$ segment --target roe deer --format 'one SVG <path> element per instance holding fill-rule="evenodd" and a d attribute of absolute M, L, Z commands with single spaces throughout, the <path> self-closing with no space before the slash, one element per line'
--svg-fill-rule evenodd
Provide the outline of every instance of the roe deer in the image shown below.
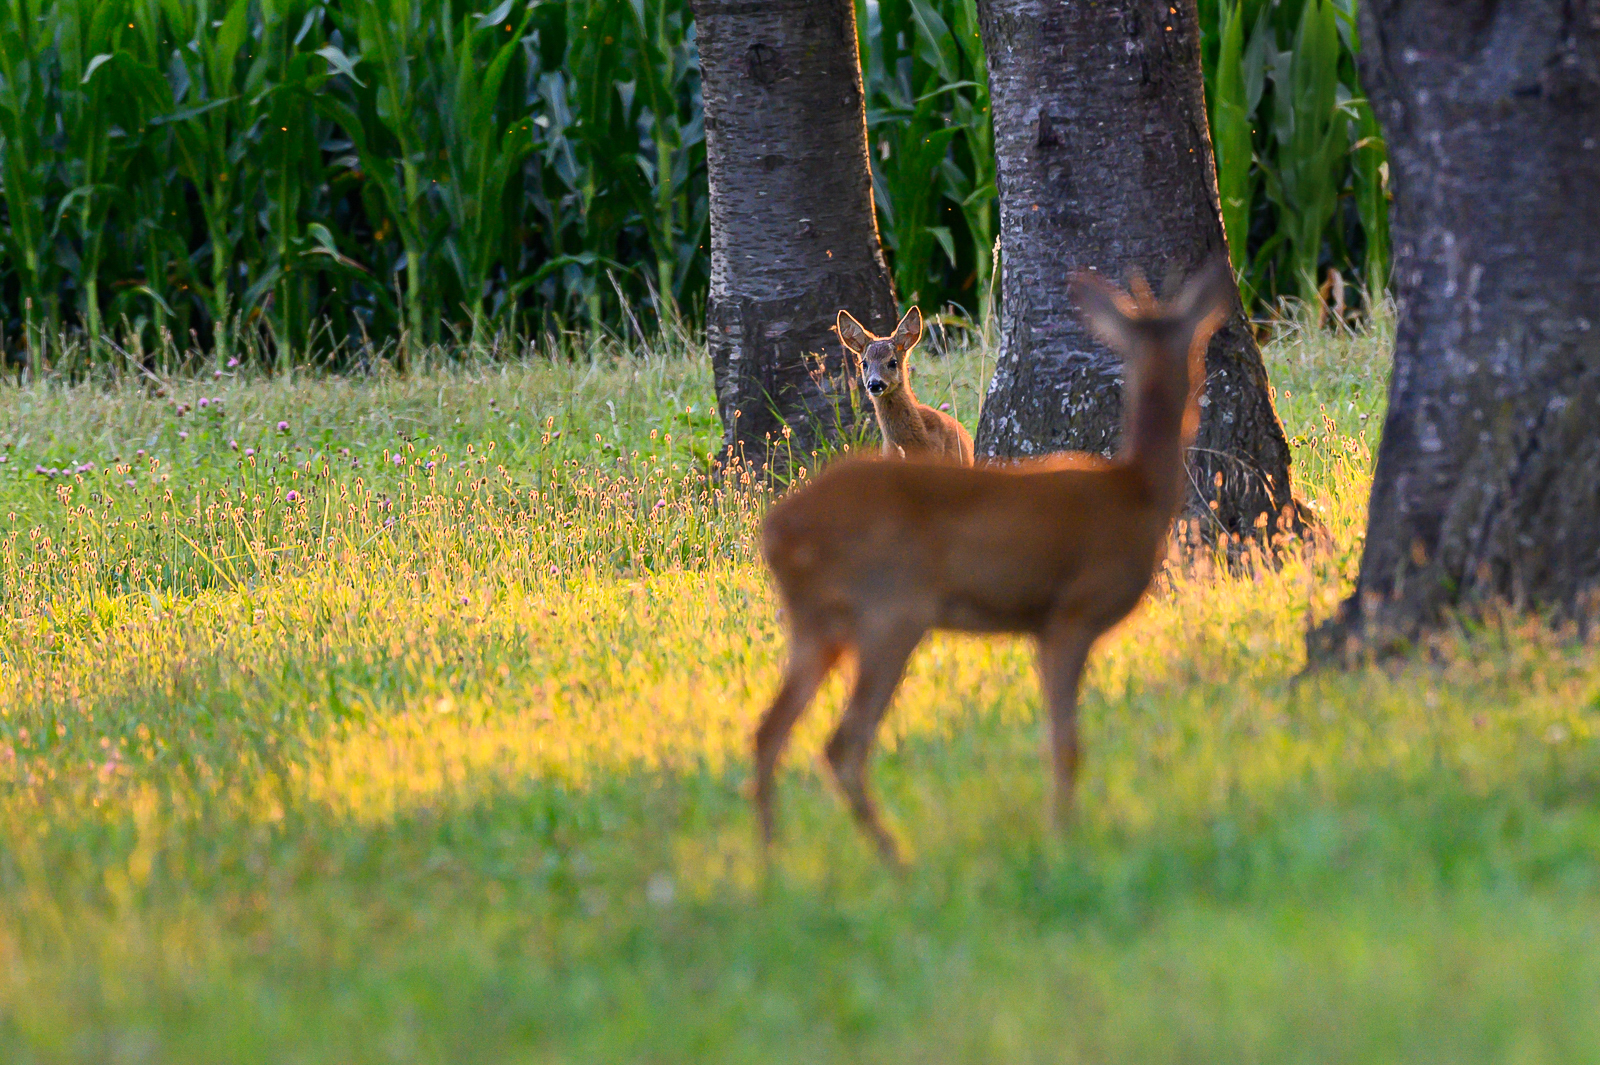
<path fill-rule="evenodd" d="M 964 465 L 973 465 L 974 453 L 971 435 L 954 417 L 917 402 L 904 361 L 922 336 L 922 315 L 915 306 L 908 311 L 890 337 L 878 337 L 868 332 L 845 310 L 838 311 L 836 329 L 844 346 L 860 358 L 863 381 L 873 405 L 884 441 L 884 455 L 912 458 L 938 458 Z"/>
<path fill-rule="evenodd" d="M 1049 711 L 1056 818 L 1066 824 L 1079 757 L 1076 710 L 1080 674 L 1093 642 L 1136 607 L 1165 553 L 1171 524 L 1186 494 L 1184 453 L 1197 428 L 1207 340 L 1235 304 L 1234 282 L 1225 257 L 1204 265 L 1169 303 L 1156 302 L 1140 278 L 1130 298 L 1091 273 L 1073 277 L 1073 299 L 1096 336 L 1125 359 L 1125 417 L 1120 450 L 1113 458 L 1070 453 L 1012 466 L 959 467 L 931 462 L 841 461 L 772 507 L 763 525 L 761 550 L 775 577 L 791 639 L 783 683 L 754 735 L 754 798 L 765 843 L 774 839 L 774 773 L 786 738 L 827 674 L 845 652 L 854 650 L 859 673 L 843 716 L 825 748 L 830 769 L 854 816 L 888 861 L 898 861 L 898 844 L 879 818 L 867 781 L 869 749 L 908 658 L 929 628 L 986 633 L 1026 633 L 1037 638 L 1038 668 Z"/>

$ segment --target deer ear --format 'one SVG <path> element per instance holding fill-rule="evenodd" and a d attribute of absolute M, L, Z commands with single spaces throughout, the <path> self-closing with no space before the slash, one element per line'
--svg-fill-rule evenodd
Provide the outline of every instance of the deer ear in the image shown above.
<path fill-rule="evenodd" d="M 840 310 L 837 315 L 836 330 L 845 348 L 857 355 L 862 354 L 872 338 L 859 323 L 846 311 Z"/>
<path fill-rule="evenodd" d="M 906 313 L 898 325 L 891 339 L 892 344 L 902 356 L 920 341 L 923 329 L 922 315 L 918 307 L 913 306 Z"/>
<path fill-rule="evenodd" d="M 1131 300 L 1112 286 L 1097 273 L 1080 272 L 1072 276 L 1070 288 L 1071 297 L 1085 323 L 1098 340 L 1125 358 L 1135 354 L 1133 307 Z"/>
<path fill-rule="evenodd" d="M 1232 310 L 1237 296 L 1236 282 L 1227 255 L 1219 254 L 1211 257 L 1190 277 L 1169 305 L 1170 313 L 1185 323 L 1192 333 L 1209 332 L 1220 326 Z"/>

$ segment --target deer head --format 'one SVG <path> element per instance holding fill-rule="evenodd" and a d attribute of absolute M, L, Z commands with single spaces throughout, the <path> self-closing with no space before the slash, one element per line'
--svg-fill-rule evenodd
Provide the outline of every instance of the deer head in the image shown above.
<path fill-rule="evenodd" d="M 1123 446 L 1138 448 L 1145 432 L 1174 421 L 1166 415 L 1182 410 L 1180 439 L 1187 444 L 1198 430 L 1199 398 L 1205 382 L 1205 346 L 1213 331 L 1226 319 L 1234 304 L 1234 280 L 1225 257 L 1217 256 L 1202 266 L 1170 301 L 1158 301 L 1141 274 L 1133 274 L 1130 294 L 1117 290 L 1098 274 L 1085 272 L 1073 275 L 1071 295 L 1094 336 L 1124 359 L 1127 435 Z"/>
<path fill-rule="evenodd" d="M 912 306 L 889 337 L 877 337 L 866 330 L 846 311 L 838 311 L 837 330 L 844 347 L 859 358 L 864 386 L 871 396 L 881 398 L 890 396 L 903 387 L 906 380 L 905 358 L 922 337 L 922 317 L 919 309 Z"/>

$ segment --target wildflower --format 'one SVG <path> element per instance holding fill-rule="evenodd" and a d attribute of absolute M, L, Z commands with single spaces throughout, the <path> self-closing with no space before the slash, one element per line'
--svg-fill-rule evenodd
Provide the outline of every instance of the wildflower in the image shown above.
<path fill-rule="evenodd" d="M 289 423 L 286 421 L 281 421 L 277 423 L 277 431 L 280 433 L 286 433 L 289 429 Z"/>
<path fill-rule="evenodd" d="M 222 371 L 218 370 L 213 372 L 213 379 L 222 379 L 223 375 Z"/>
<path fill-rule="evenodd" d="M 426 471 L 430 471 L 434 469 L 437 463 L 431 460 L 425 463 L 424 468 Z"/>
<path fill-rule="evenodd" d="M 253 457 L 256 453 L 254 448 L 246 448 L 244 452 L 245 457 Z"/>
<path fill-rule="evenodd" d="M 234 368 L 239 365 L 239 361 L 237 357 L 232 357 L 226 364 L 228 368 Z"/>
<path fill-rule="evenodd" d="M 951 409 L 951 405 L 947 402 L 940 404 L 939 410 L 947 412 Z"/>
<path fill-rule="evenodd" d="M 392 461 L 394 465 L 399 466 L 404 465 L 404 457 L 399 454 L 394 454 Z"/>
<path fill-rule="evenodd" d="M 236 439 L 230 439 L 229 444 L 230 449 L 237 451 L 239 447 L 238 443 Z"/>
<path fill-rule="evenodd" d="M 651 877 L 646 886 L 646 898 L 653 905 L 660 907 L 669 906 L 675 899 L 675 886 L 671 877 L 664 873 L 657 873 Z"/>
<path fill-rule="evenodd" d="M 300 493 L 296 490 L 290 489 L 286 495 L 286 501 L 290 503 L 295 503 L 300 501 L 301 497 Z"/>
<path fill-rule="evenodd" d="M 189 435 L 187 431 L 180 431 L 178 436 L 181 441 L 186 441 Z"/>
<path fill-rule="evenodd" d="M 384 525 L 386 529 L 393 527 L 395 523 L 395 519 L 391 517 L 385 520 Z"/>
<path fill-rule="evenodd" d="M 207 408 L 211 401 L 206 397 L 201 397 L 198 401 L 198 408 L 203 409 Z"/>

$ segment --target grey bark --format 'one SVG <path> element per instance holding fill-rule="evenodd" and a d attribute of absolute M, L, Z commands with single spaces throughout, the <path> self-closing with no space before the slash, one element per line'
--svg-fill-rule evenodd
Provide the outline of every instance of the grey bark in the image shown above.
<path fill-rule="evenodd" d="M 1094 268 L 1120 282 L 1133 267 L 1149 272 L 1153 281 L 1187 274 L 1225 245 L 1208 132 L 1193 1 L 1112 0 L 1094 4 L 1053 0 L 979 0 L 980 23 L 988 59 L 999 181 L 1003 256 L 1001 352 L 979 422 L 978 454 L 1016 456 L 1067 450 L 1111 453 L 1121 427 L 1121 360 L 1089 335 L 1068 298 L 1067 278 L 1076 270 Z M 1186 509 L 1206 534 L 1249 535 L 1264 514 L 1272 527 L 1287 513 L 1298 528 L 1300 512 L 1292 500 L 1287 442 L 1271 402 L 1266 372 L 1235 295 L 1236 312 L 1207 348 L 1207 394 L 1199 435 L 1188 456 L 1192 493 Z"/>
<path fill-rule="evenodd" d="M 1600 3 L 1595 0 L 1366 0 L 1362 6 L 1362 78 L 1384 128 L 1391 168 L 1394 290 L 1399 312 L 1388 408 L 1372 487 L 1368 531 L 1355 595 L 1308 641 L 1313 660 L 1365 647 L 1381 652 L 1438 622 L 1445 610 L 1473 610 L 1494 601 L 1561 614 L 1592 613 L 1600 583 Z"/>
<path fill-rule="evenodd" d="M 693 0 L 703 85 L 710 196 L 711 271 L 706 330 L 726 447 L 758 465 L 766 464 L 769 446 L 802 455 L 840 431 L 851 432 L 862 415 L 848 383 L 842 350 L 831 329 L 837 311 L 845 307 L 873 331 L 889 332 L 897 311 L 890 274 L 880 246 L 872 196 L 862 85 L 853 0 Z M 785 425 L 795 436 L 783 442 Z"/>

